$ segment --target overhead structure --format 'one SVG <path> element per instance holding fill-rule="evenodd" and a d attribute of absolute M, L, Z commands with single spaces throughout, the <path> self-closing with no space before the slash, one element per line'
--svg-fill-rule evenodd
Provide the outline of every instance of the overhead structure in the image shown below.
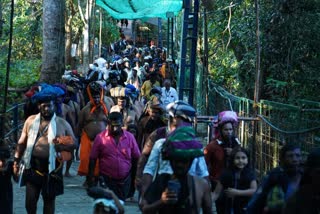
<path fill-rule="evenodd" d="M 165 19 L 167 12 L 172 12 L 176 15 L 177 13 L 181 11 L 183 4 L 183 0 L 123 0 L 119 1 L 111 0 L 96 0 L 96 4 L 106 10 L 113 18 L 118 19 L 137 19 L 150 18 L 157 17 Z"/>
<path fill-rule="evenodd" d="M 179 95 L 179 99 L 187 101 L 190 105 L 194 105 L 194 92 L 195 88 L 194 86 L 195 82 L 196 62 L 197 39 L 198 37 L 198 17 L 200 0 L 184 0 L 183 23 L 182 29 L 181 48 L 180 58 L 179 81 L 179 89 L 178 87 Z"/>
<path fill-rule="evenodd" d="M 197 36 L 198 38 L 198 17 L 200 0 L 124 0 L 120 1 L 110 0 L 96 0 L 96 4 L 104 9 L 113 17 L 117 19 L 137 19 L 152 18 L 156 17 L 164 19 L 168 19 L 168 27 L 167 42 L 169 55 L 174 59 L 173 48 L 174 43 L 173 40 L 173 17 L 176 16 L 183 8 L 183 17 L 181 41 L 180 56 L 177 56 L 180 62 L 180 67 L 178 77 L 178 83 L 179 99 L 187 101 L 189 104 L 194 105 L 194 91 L 196 64 Z M 210 2 L 210 0 L 206 0 L 206 2 Z"/>

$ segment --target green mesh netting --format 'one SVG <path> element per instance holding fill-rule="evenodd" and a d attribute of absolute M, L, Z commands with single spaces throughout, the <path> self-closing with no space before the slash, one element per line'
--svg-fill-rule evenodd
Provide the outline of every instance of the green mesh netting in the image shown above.
<path fill-rule="evenodd" d="M 151 18 L 153 17 L 166 18 L 167 12 L 172 12 L 176 15 L 182 8 L 183 0 L 96 0 L 96 4 L 104 9 L 113 17 L 117 19 L 132 19 Z"/>

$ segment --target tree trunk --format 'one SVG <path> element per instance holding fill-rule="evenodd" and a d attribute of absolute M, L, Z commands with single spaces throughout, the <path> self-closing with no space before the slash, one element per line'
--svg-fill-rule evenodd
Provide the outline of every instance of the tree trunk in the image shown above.
<path fill-rule="evenodd" d="M 70 66 L 71 68 L 72 62 L 71 50 L 72 44 L 72 22 L 74 15 L 73 2 L 69 0 L 70 1 L 67 1 L 68 4 L 66 12 L 67 16 L 66 15 L 65 32 L 66 37 L 65 52 L 66 56 L 65 63 L 66 66 Z"/>
<path fill-rule="evenodd" d="M 92 12 L 92 4 L 93 0 L 87 0 L 85 16 L 83 20 L 84 24 L 83 31 L 83 68 L 85 73 L 87 69 L 88 69 L 90 61 L 89 50 L 90 52 L 90 45 L 89 30 L 89 25 Z"/>
<path fill-rule="evenodd" d="M 93 0 L 89 0 L 89 4 L 90 10 L 88 22 L 89 24 L 89 39 L 90 43 L 89 52 L 89 59 L 91 62 L 94 61 L 95 51 L 94 53 L 95 41 L 95 31 L 96 29 L 95 24 L 96 20 L 95 5 L 95 1 Z"/>
<path fill-rule="evenodd" d="M 65 21 L 64 17 L 65 5 L 65 0 L 43 0 L 43 42 L 42 65 L 41 73 L 40 77 L 40 81 L 48 83 L 52 83 L 59 82 L 64 71 L 65 67 L 65 32 L 64 25 Z"/>

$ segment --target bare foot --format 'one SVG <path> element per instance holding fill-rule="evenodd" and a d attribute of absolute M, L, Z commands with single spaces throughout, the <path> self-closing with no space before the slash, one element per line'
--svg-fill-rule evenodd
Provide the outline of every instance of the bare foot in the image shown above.
<path fill-rule="evenodd" d="M 67 177 L 72 177 L 72 176 L 69 172 L 65 172 L 64 176 Z"/>
<path fill-rule="evenodd" d="M 125 200 L 127 202 L 135 202 L 137 201 L 133 198 L 135 197 L 130 197 Z"/>

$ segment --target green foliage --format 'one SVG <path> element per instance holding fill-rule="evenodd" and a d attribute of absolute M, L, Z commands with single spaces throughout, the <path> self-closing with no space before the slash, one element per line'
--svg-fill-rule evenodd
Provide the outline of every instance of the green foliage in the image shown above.
<path fill-rule="evenodd" d="M 22 88 L 30 86 L 32 84 L 39 79 L 40 73 L 41 60 L 36 59 L 34 60 L 20 60 L 19 62 L 12 64 L 11 68 L 9 85 L 12 87 L 17 88 Z"/>
<path fill-rule="evenodd" d="M 117 25 L 116 26 L 117 21 L 110 16 L 106 14 L 104 14 L 104 21 L 102 25 L 104 30 L 103 30 L 102 34 L 102 38 L 103 44 L 104 45 L 108 46 L 111 43 L 115 41 L 119 38 L 119 31 Z"/>
<path fill-rule="evenodd" d="M 231 6 L 231 17 L 229 11 L 230 2 L 220 1 L 216 1 L 216 5 L 215 12 L 210 14 L 209 19 L 208 31 L 209 43 L 209 63 L 210 73 L 214 81 L 235 94 L 244 96 L 249 95 L 253 87 L 243 83 L 248 83 L 254 79 L 254 60 L 255 54 L 249 51 L 255 48 L 251 46 L 254 41 L 254 35 L 252 29 L 252 8 L 245 1 L 236 3 Z M 230 18 L 230 23 L 228 24 Z"/>
<path fill-rule="evenodd" d="M 38 80 L 41 55 L 42 43 L 41 39 L 42 35 L 41 26 L 41 5 L 38 4 L 32 5 L 26 1 L 20 0 L 15 1 L 15 10 L 13 24 L 13 35 L 10 70 L 9 81 L 9 87 L 20 88 L 25 87 Z M 0 40 L 0 46 L 2 50 L 0 53 L 0 68 L 1 86 L 5 85 L 5 80 L 7 65 L 8 47 L 9 43 L 10 15 L 11 10 L 10 5 L 10 1 L 5 1 L 3 4 L 3 18 L 5 22 L 3 28 L 4 33 Z"/>
<path fill-rule="evenodd" d="M 319 21 L 320 17 L 320 0 L 286 0 L 276 1 L 260 0 L 260 20 L 261 70 L 262 74 L 261 99 L 266 99 L 275 101 L 292 103 L 296 98 L 303 98 L 316 101 L 319 101 L 318 93 L 314 93 L 314 89 L 320 84 L 320 79 L 318 71 L 320 66 L 320 59 L 319 55 L 320 43 L 320 25 Z M 216 0 L 214 10 L 210 15 L 208 23 L 209 51 L 210 74 L 212 74 L 214 81 L 231 91 L 237 89 L 240 96 L 245 96 L 252 99 L 254 88 L 256 68 L 256 34 L 254 1 L 241 0 L 233 1 L 230 17 L 229 10 L 230 3 L 222 0 Z M 230 18 L 230 21 L 228 29 L 228 21 Z"/>

